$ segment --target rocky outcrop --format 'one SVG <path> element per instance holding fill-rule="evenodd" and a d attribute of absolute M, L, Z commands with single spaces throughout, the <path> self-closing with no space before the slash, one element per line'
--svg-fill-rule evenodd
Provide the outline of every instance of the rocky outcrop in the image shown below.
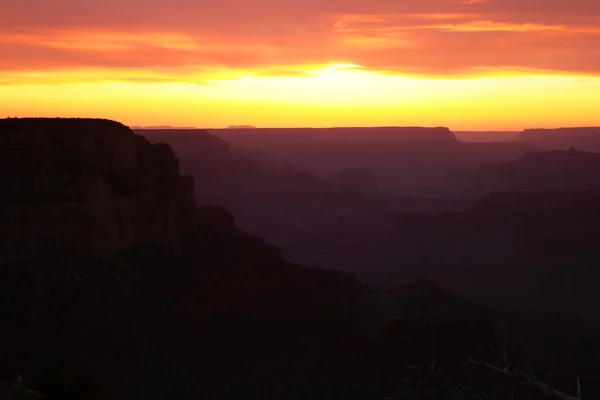
<path fill-rule="evenodd" d="M 3 189 L 1 194 L 0 262 L 31 259 L 68 254 L 83 256 L 106 254 L 141 243 L 162 243 L 180 252 L 179 232 L 194 210 L 193 179 L 179 175 L 179 163 L 170 146 L 165 144 L 153 144 L 134 134 L 122 124 L 105 120 L 55 119 L 7 119 L 0 121 L 0 185 Z"/>
<path fill-rule="evenodd" d="M 195 207 L 192 179 L 180 176 L 177 160 L 169 146 L 151 143 L 114 122 L 94 120 L 45 120 L 1 120 L 0 128 L 15 155 L 8 170 L 2 174 L 3 183 L 14 185 L 15 190 L 2 195 L 3 240 L 11 242 L 2 249 L 0 268 L 0 362 L 26 378 L 25 387 L 40 391 L 46 399 L 90 398 L 163 400 L 170 398 L 310 398 L 314 393 L 342 397 L 379 398 L 405 392 L 406 384 L 394 367 L 413 365 L 434 346 L 463 363 L 475 345 L 488 340 L 487 322 L 457 320 L 397 326 L 383 342 L 365 329 L 356 334 L 364 310 L 375 311 L 362 301 L 366 290 L 348 274 L 301 267 L 284 261 L 276 248 L 238 229 L 229 211 L 216 207 Z M 401 300 L 424 300 L 443 291 L 432 283 L 423 281 L 391 293 Z M 45 133 L 60 129 L 68 141 L 78 142 L 71 153 L 62 146 L 49 144 Z M 42 169 L 18 163 L 18 154 L 49 154 Z M 77 157 L 79 131 L 91 133 L 90 160 Z M 102 145 L 114 132 L 116 141 L 133 142 L 133 153 Z M 45 234 L 58 238 L 52 251 L 29 239 Z M 80 209 L 85 218 L 76 219 L 62 210 Z M 35 187 L 45 179 L 62 184 Z M 0 370 L 0 386 L 4 389 L 4 374 Z M 450 363 L 444 370 L 454 371 Z M 19 144 L 31 140 L 33 145 Z"/>
<path fill-rule="evenodd" d="M 549 150 L 566 150 L 572 147 L 587 151 L 600 152 L 600 127 L 575 127 L 571 128 L 547 129 L 527 129 L 520 133 L 517 139 L 518 141 L 531 143 L 542 149 Z"/>
<path fill-rule="evenodd" d="M 67 397 L 55 383 L 78 376 L 111 395 L 107 398 L 165 399 L 191 369 L 211 363 L 203 360 L 211 350 L 219 361 L 232 344 L 251 348 L 258 344 L 339 336 L 352 330 L 356 310 L 365 289 L 348 274 L 301 267 L 284 261 L 278 249 L 238 229 L 229 211 L 216 207 L 196 207 L 193 195 L 194 180 L 180 175 L 178 161 L 170 145 L 154 144 L 118 123 L 104 120 L 52 119 L 13 119 L 0 121 L 1 184 L 10 190 L 1 192 L 0 230 L 0 356 L 10 362 L 50 399 Z M 195 372 L 193 381 L 204 375 Z M 71 388 L 80 385 L 69 380 Z"/>
<path fill-rule="evenodd" d="M 331 280 L 334 286 L 339 283 L 341 288 L 359 288 L 350 275 L 306 269 L 284 262 L 278 249 L 239 229 L 228 211 L 218 207 L 197 207 L 194 198 L 194 179 L 180 175 L 178 159 L 170 145 L 151 142 L 118 123 L 104 120 L 55 119 L 11 119 L 0 121 L 0 138 L 3 142 L 2 150 L 13 157 L 3 159 L 2 182 L 11 189 L 3 192 L 2 198 L 0 263 L 43 263 L 49 260 L 94 260 L 137 248 L 156 248 L 168 253 L 190 268 L 197 289 L 204 286 L 213 294 L 203 293 L 203 305 L 218 297 L 223 301 L 241 301 L 237 308 L 250 303 L 245 291 L 253 291 L 252 298 L 277 303 L 278 296 L 286 296 L 290 302 L 278 302 L 284 308 L 292 302 L 298 302 L 298 311 L 289 314 L 297 319 L 301 308 L 309 309 L 306 296 L 311 285 Z M 228 152 L 222 140 L 208 135 L 206 141 L 211 150 Z M 266 280 L 274 287 L 281 286 L 282 293 L 258 290 Z M 42 165 L 32 162 L 35 154 L 44 154 Z M 259 307 L 246 313 L 249 318 L 260 311 Z M 217 293 L 215 281 L 227 295 Z M 280 309 L 273 317 L 281 318 Z M 331 288 L 323 291 L 333 293 L 336 289 Z M 20 153 L 29 163 L 24 165 Z M 299 291 L 292 290 L 291 286 L 299 287 Z"/>

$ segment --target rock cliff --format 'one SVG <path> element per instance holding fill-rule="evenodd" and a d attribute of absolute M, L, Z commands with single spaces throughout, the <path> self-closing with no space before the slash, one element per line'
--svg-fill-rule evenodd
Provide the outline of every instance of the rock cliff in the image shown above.
<path fill-rule="evenodd" d="M 180 252 L 179 233 L 194 212 L 193 178 L 179 175 L 179 162 L 169 145 L 150 143 L 121 124 L 104 120 L 55 119 L 0 119 L 0 185 L 3 189 L 1 196 L 0 262 L 31 259 L 68 254 L 83 256 L 106 254 L 142 243 L 163 243 L 175 251 Z"/>
<path fill-rule="evenodd" d="M 236 304 L 226 313 L 251 317 L 270 309 L 272 318 L 280 318 L 293 303 L 297 310 L 289 314 L 293 319 L 302 315 L 309 319 L 319 319 L 315 301 L 326 297 L 333 301 L 337 291 L 360 290 L 360 286 L 347 274 L 307 269 L 284 262 L 278 249 L 238 229 L 229 211 L 216 207 L 197 207 L 194 198 L 194 179 L 180 175 L 178 159 L 169 144 L 150 142 L 119 123 L 105 120 L 75 119 L 41 119 L 8 119 L 0 121 L 1 162 L 0 181 L 5 189 L 1 197 L 0 265 L 16 265 L 45 264 L 55 259 L 53 266 L 71 264 L 75 259 L 91 265 L 121 254 L 157 253 L 157 266 L 161 271 L 165 264 L 182 265 L 188 277 L 176 276 L 164 279 L 180 279 L 181 288 L 193 282 L 187 295 L 183 289 L 178 295 L 196 297 L 195 314 L 211 313 L 207 304 Z M 323 291 L 308 295 L 313 285 L 321 286 Z M 220 138 L 211 145 L 218 154 Z M 250 308 L 253 302 L 264 303 L 264 307 Z M 278 307 L 265 306 L 271 302 Z"/>
<path fill-rule="evenodd" d="M 0 121 L 1 183 L 8 190 L 2 193 L 0 268 L 0 379 L 24 376 L 26 387 L 41 391 L 45 399 L 141 399 L 158 400 L 192 398 L 218 399 L 343 397 L 348 398 L 389 398 L 391 394 L 409 393 L 406 382 L 413 375 L 404 369 L 434 349 L 445 361 L 444 370 L 455 372 L 465 356 L 494 338 L 494 322 L 488 318 L 447 319 L 440 321 L 401 319 L 391 322 L 381 337 L 359 327 L 365 314 L 377 313 L 377 307 L 364 299 L 371 294 L 349 274 L 301 267 L 283 260 L 278 250 L 264 241 L 238 229 L 231 214 L 223 208 L 194 206 L 194 181 L 180 174 L 178 160 L 169 145 L 151 143 L 115 121 L 58 119 L 12 119 Z M 432 282 L 424 281 L 390 290 L 391 307 L 421 313 L 442 303 L 461 312 L 466 307 Z M 449 380 L 459 382 L 473 375 L 460 373 Z"/>
<path fill-rule="evenodd" d="M 364 288 L 349 274 L 305 268 L 284 261 L 276 248 L 238 229 L 230 213 L 222 208 L 195 206 L 193 179 L 180 175 L 178 159 L 169 145 L 149 142 L 118 122 L 84 119 L 0 119 L 0 183 L 3 187 L 0 202 L 0 356 L 49 398 L 85 398 L 63 390 L 78 387 L 81 376 L 115 398 L 166 398 L 192 368 L 211 364 L 203 359 L 212 351 L 218 362 L 234 342 L 252 348 L 254 341 L 271 342 L 342 334 L 349 329 Z M 199 385 L 200 374 L 196 373 L 190 385 Z M 67 384 L 56 384 L 63 379 L 77 379 Z M 161 360 L 157 352 L 164 352 L 169 361 Z"/>

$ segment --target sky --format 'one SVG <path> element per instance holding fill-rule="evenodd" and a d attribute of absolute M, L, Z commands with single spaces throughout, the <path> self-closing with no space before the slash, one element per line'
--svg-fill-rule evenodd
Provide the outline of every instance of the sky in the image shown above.
<path fill-rule="evenodd" d="M 529 127 L 600 126 L 600 0 L 85 0 L 0 0 L 0 117 L 53 116 L 99 117 L 117 120 L 128 125 L 165 125 L 215 128 L 246 124 L 263 127 L 419 125 L 449 127 L 456 130 L 519 130 Z"/>

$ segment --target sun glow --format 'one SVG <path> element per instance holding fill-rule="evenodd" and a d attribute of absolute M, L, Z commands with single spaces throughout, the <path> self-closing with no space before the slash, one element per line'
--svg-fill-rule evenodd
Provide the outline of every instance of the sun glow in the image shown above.
<path fill-rule="evenodd" d="M 253 125 L 266 127 L 376 125 L 439 125 L 457 129 L 519 129 L 540 125 L 541 120 L 545 126 L 574 125 L 595 125 L 593 118 L 600 107 L 600 78 L 590 77 L 513 74 L 503 76 L 430 78 L 403 76 L 371 71 L 353 63 L 333 63 L 324 65 L 293 67 L 294 73 L 271 76 L 249 71 L 223 72 L 206 76 L 199 74 L 181 75 L 181 82 L 176 82 L 177 74 L 138 74 L 116 70 L 95 72 L 75 71 L 59 74 L 43 73 L 15 74 L 10 78 L 17 82 L 30 80 L 30 84 L 14 85 L 0 83 L 0 94 L 4 116 L 62 116 L 101 117 L 115 119 L 130 125 L 157 125 L 166 124 L 205 127 L 224 127 L 238 121 Z M 61 82 L 67 75 L 73 83 Z"/>
<path fill-rule="evenodd" d="M 321 2 L 257 0 L 197 1 L 89 0 L 84 3 L 73 1 L 23 0 L 0 6 L 0 116 L 98 116 L 136 125 L 179 125 L 209 127 L 249 124 L 257 126 L 440 125 L 462 130 L 597 125 L 600 106 L 600 64 L 598 55 L 600 3 L 587 0 L 555 0 L 550 7 L 539 0 L 510 1 L 468 0 L 373 1 L 357 0 Z"/>

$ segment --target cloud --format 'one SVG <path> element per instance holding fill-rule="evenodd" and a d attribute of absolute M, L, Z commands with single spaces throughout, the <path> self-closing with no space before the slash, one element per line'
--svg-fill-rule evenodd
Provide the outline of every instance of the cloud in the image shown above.
<path fill-rule="evenodd" d="M 571 27 L 567 25 L 549 25 L 530 23 L 511 23 L 480 20 L 475 20 L 464 23 L 452 24 L 443 24 L 424 26 L 424 28 L 435 29 L 449 31 L 466 31 L 475 32 L 500 31 L 525 32 L 548 31 L 555 31 L 569 33 L 585 33 L 600 34 L 600 27 L 588 26 L 590 27 Z"/>
<path fill-rule="evenodd" d="M 33 73 L 57 74 L 78 71 L 96 71 L 89 77 L 128 77 L 132 81 L 210 81 L 215 74 L 222 78 L 232 78 L 249 71 L 258 76 L 304 76 L 303 66 L 340 62 L 358 64 L 367 69 L 391 73 L 441 76 L 514 71 L 532 71 L 549 73 L 600 74 L 600 56 L 597 44 L 600 40 L 600 2 L 585 0 L 369 0 L 253 0 L 198 1 L 194 0 L 103 0 L 5 0 L 0 5 L 0 55 L 0 72 L 12 71 L 12 80 L 25 79 Z"/>

